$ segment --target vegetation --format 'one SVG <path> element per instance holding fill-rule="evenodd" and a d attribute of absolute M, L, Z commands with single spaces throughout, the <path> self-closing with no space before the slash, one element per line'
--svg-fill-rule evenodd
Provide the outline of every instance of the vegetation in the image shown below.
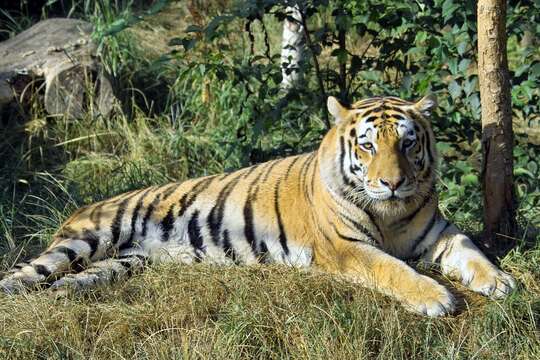
<path fill-rule="evenodd" d="M 378 0 L 305 1 L 311 56 L 304 65 L 305 82 L 291 93 L 280 92 L 280 34 L 286 1 L 246 0 L 237 5 L 230 0 L 174 2 L 166 5 L 164 1 L 48 0 L 38 12 L 24 2 L 8 2 L 0 12 L 0 39 L 10 38 L 44 17 L 63 15 L 92 20 L 105 63 L 114 76 L 122 102 L 110 118 L 97 117 L 90 108 L 82 120 L 47 116 L 39 103 L 39 91 L 23 103 L 3 109 L 0 120 L 0 262 L 2 271 L 46 246 L 56 228 L 77 207 L 130 189 L 239 168 L 253 163 L 315 149 L 326 128 L 322 97 L 332 93 L 347 102 L 367 96 L 385 94 L 415 99 L 429 90 L 437 93 L 441 106 L 433 121 L 441 154 L 440 177 L 441 211 L 477 239 L 481 230 L 480 147 L 480 106 L 476 65 L 476 25 L 474 1 L 432 0 L 427 6 L 417 2 Z M 515 237 L 517 247 L 499 257 L 500 265 L 520 282 L 519 290 L 504 301 L 495 302 L 473 295 L 454 282 L 449 284 L 462 299 L 460 314 L 435 321 L 407 313 L 395 302 L 364 289 L 322 275 L 277 267 L 226 268 L 172 265 L 153 266 L 126 282 L 89 293 L 56 298 L 47 292 L 10 297 L 0 295 L 0 358 L 325 358 L 501 358 L 540 359 L 540 167 L 540 140 L 533 135 L 540 127 L 540 63 L 538 18 L 540 3 L 532 1 L 511 1 L 508 8 L 509 49 L 514 125 L 517 134 L 514 153 L 519 231 Z"/>

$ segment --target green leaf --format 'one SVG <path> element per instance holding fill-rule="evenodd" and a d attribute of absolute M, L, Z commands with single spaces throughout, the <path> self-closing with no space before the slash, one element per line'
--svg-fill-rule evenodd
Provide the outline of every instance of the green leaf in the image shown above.
<path fill-rule="evenodd" d="M 536 162 L 532 161 L 531 161 L 527 164 L 527 168 L 531 171 L 529 172 L 533 173 L 533 174 L 538 172 L 538 164 Z"/>
<path fill-rule="evenodd" d="M 185 32 L 187 33 L 191 33 L 193 32 L 198 33 L 202 31 L 202 28 L 200 26 L 194 25 L 190 25 L 186 28 Z"/>
<path fill-rule="evenodd" d="M 540 62 L 539 62 L 530 67 L 529 74 L 530 78 L 532 76 L 535 78 L 540 78 Z"/>
<path fill-rule="evenodd" d="M 449 85 L 448 90 L 450 94 L 453 99 L 457 99 L 461 94 L 462 90 L 459 84 L 454 80 L 452 80 Z"/>
<path fill-rule="evenodd" d="M 464 84 L 463 89 L 466 95 L 467 96 L 468 96 L 477 90 L 477 77 L 475 76 L 471 76 L 470 78 L 464 81 Z"/>
<path fill-rule="evenodd" d="M 465 73 L 467 70 L 471 62 L 471 60 L 466 58 L 463 58 L 459 63 L 458 67 L 460 72 Z"/>
<path fill-rule="evenodd" d="M 458 72 L 458 63 L 457 58 L 451 58 L 453 59 L 449 59 L 448 63 L 448 67 L 450 71 L 453 75 L 456 75 Z"/>
<path fill-rule="evenodd" d="M 341 48 L 337 48 L 332 51 L 331 56 L 336 57 L 339 63 L 342 64 L 347 62 L 347 59 L 348 55 L 346 50 Z"/>
<path fill-rule="evenodd" d="M 461 183 L 465 185 L 477 185 L 479 184 L 479 180 L 477 175 L 473 174 L 467 174 L 461 176 Z"/>
<path fill-rule="evenodd" d="M 454 4 L 453 0 L 447 0 L 443 3 L 442 10 L 442 14 L 444 19 L 443 19 L 445 23 L 451 18 L 456 10 L 460 7 L 458 4 Z"/>
<path fill-rule="evenodd" d="M 515 168 L 513 172 L 514 176 L 520 176 L 525 175 L 530 177 L 534 179 L 535 177 L 533 173 L 526 169 L 521 167 L 517 168 Z"/>
<path fill-rule="evenodd" d="M 466 42 L 461 42 L 456 46 L 459 55 L 463 55 L 466 51 L 468 43 Z"/>

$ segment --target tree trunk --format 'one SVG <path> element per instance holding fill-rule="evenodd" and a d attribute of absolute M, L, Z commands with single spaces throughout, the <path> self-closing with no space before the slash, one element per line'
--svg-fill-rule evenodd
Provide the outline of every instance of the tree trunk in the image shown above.
<path fill-rule="evenodd" d="M 489 248 L 500 250 L 507 249 L 515 243 L 511 238 L 515 233 L 516 229 L 514 192 L 513 183 L 513 157 L 512 153 L 513 141 L 510 87 L 507 59 L 505 22 L 506 18 L 506 0 L 479 0 L 477 5 L 478 25 L 478 67 L 482 112 L 482 144 L 483 156 L 482 183 L 484 194 L 484 230 L 483 245 Z"/>
<path fill-rule="evenodd" d="M 27 88 L 32 84 L 44 82 L 45 88 L 43 96 L 44 107 L 49 114 L 63 114 L 73 118 L 82 118 L 87 112 L 88 108 L 92 108 L 94 114 L 108 115 L 113 105 L 114 96 L 109 78 L 96 56 L 97 44 L 91 39 L 92 25 L 86 21 L 71 19 L 54 18 L 41 21 L 32 27 L 12 38 L 0 43 L 0 107 L 14 101 L 20 100 L 22 94 L 27 100 L 35 94 L 28 94 Z M 39 90 L 40 86 L 34 86 Z"/>
<path fill-rule="evenodd" d="M 302 25 L 302 18 L 299 10 L 297 6 L 286 8 L 286 13 L 288 17 L 284 20 L 282 38 L 281 60 L 282 66 L 282 77 L 281 88 L 285 90 L 292 88 L 302 79 L 301 65 L 305 57 L 305 35 L 304 28 Z"/>

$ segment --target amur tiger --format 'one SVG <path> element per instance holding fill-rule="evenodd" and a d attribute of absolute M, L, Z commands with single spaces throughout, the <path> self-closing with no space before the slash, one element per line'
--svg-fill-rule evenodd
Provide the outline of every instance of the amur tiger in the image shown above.
<path fill-rule="evenodd" d="M 44 283 L 55 289 L 69 287 L 77 289 L 86 288 L 124 278 L 136 269 L 142 269 L 147 262 L 174 261 L 184 263 L 206 262 L 226 264 L 280 263 L 298 267 L 312 267 L 393 296 L 413 311 L 430 316 L 439 316 L 455 311 L 455 299 L 447 289 L 432 278 L 420 274 L 404 261 L 411 259 L 440 267 L 442 273 L 458 279 L 469 288 L 486 296 L 503 297 L 515 287 L 514 278 L 496 268 L 466 236 L 441 216 L 435 191 L 437 154 L 429 117 L 436 104 L 435 98 L 429 95 L 415 103 L 392 97 L 379 97 L 362 100 L 349 107 L 342 106 L 333 96 L 328 98 L 327 105 L 336 125 L 324 136 L 318 151 L 267 162 L 233 172 L 133 191 L 79 209 L 60 228 L 47 250 L 31 261 L 17 265 L 0 282 L 0 287 L 9 294 Z"/>

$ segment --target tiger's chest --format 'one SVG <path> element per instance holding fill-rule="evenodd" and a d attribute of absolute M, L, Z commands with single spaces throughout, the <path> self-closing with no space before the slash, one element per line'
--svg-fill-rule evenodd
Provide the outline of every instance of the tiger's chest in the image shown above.
<path fill-rule="evenodd" d="M 442 220 L 434 213 L 432 216 L 427 218 L 399 226 L 387 226 L 382 228 L 383 240 L 381 246 L 384 251 L 400 259 L 406 260 L 418 258 L 437 240 L 440 233 L 444 227 L 446 222 Z"/>

